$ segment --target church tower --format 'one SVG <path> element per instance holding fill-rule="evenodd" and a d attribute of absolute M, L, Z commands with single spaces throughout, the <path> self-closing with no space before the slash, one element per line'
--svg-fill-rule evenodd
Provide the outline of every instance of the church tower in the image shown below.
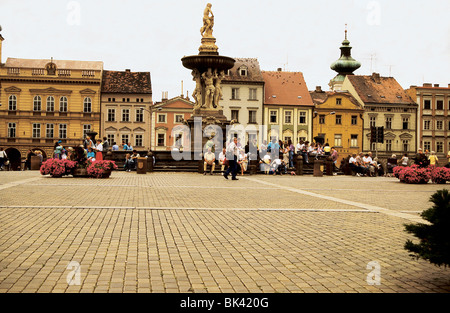
<path fill-rule="evenodd" d="M 352 73 L 361 67 L 361 63 L 352 58 L 351 53 L 351 48 L 350 43 L 347 38 L 347 29 L 345 29 L 345 38 L 340 48 L 341 52 L 340 58 L 331 65 L 330 68 L 338 73 L 330 82 L 329 85 L 332 91 L 341 90 L 342 85 L 344 80 L 347 75 L 355 75 Z"/>

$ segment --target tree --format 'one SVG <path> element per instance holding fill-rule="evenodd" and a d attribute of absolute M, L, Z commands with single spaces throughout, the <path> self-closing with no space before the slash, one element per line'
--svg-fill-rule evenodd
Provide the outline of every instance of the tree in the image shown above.
<path fill-rule="evenodd" d="M 414 235 L 420 239 L 420 243 L 416 244 L 409 240 L 405 243 L 404 248 L 410 252 L 412 257 L 424 259 L 435 265 L 439 266 L 444 265 L 445 267 L 450 265 L 450 195 L 448 189 L 439 190 L 430 197 L 430 201 L 435 204 L 430 208 L 421 213 L 421 217 L 430 223 L 428 224 L 419 223 L 417 224 L 405 224 L 405 231 Z"/>

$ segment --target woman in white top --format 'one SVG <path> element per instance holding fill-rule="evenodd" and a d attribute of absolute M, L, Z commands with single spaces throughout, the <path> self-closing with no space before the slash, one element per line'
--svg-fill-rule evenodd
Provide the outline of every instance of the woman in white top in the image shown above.
<path fill-rule="evenodd" d="M 103 160 L 103 144 L 101 140 L 102 139 L 97 139 L 97 146 L 95 147 L 96 153 L 95 159 L 98 160 Z"/>

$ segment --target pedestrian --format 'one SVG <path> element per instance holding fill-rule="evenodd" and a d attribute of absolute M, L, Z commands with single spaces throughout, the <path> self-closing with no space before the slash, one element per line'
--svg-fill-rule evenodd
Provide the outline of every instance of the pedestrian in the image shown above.
<path fill-rule="evenodd" d="M 7 159 L 7 155 L 3 148 L 1 146 L 0 148 L 0 170 L 3 170 L 3 168 Z"/>
<path fill-rule="evenodd" d="M 97 139 L 97 145 L 95 149 L 96 150 L 96 154 L 95 159 L 98 160 L 103 160 L 103 150 L 104 150 L 102 141 L 100 140 L 102 139 Z"/>
<path fill-rule="evenodd" d="M 119 147 L 116 142 L 113 142 L 112 151 L 119 151 Z"/>
<path fill-rule="evenodd" d="M 429 163 L 430 166 L 435 167 L 436 167 L 437 164 L 439 160 L 435 153 L 435 151 L 431 151 L 431 155 L 428 157 Z"/>
<path fill-rule="evenodd" d="M 238 178 L 236 178 L 237 172 L 237 165 L 239 154 L 239 150 L 237 146 L 238 140 L 235 136 L 227 147 L 226 153 L 227 151 L 227 153 L 226 157 L 229 163 L 229 168 L 225 171 L 224 175 L 225 179 L 228 179 L 228 176 L 231 172 L 232 178 L 232 180 L 238 180 Z"/>
<path fill-rule="evenodd" d="M 405 167 L 408 166 L 408 161 L 409 159 L 406 152 L 401 159 L 401 166 Z"/>

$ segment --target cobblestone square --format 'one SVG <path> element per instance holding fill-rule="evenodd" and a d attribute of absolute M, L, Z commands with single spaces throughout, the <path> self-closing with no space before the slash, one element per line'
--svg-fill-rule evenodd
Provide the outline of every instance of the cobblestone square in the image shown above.
<path fill-rule="evenodd" d="M 78 293 L 82 292 L 147 293 L 223 293 L 448 293 L 450 289 L 450 269 L 437 267 L 423 260 L 413 260 L 403 246 L 407 239 L 415 239 L 404 231 L 404 223 L 421 222 L 420 212 L 432 206 L 428 198 L 436 191 L 449 185 L 402 185 L 396 178 L 337 176 L 238 176 L 238 181 L 225 180 L 222 176 L 185 173 L 156 173 L 114 172 L 109 179 L 71 178 L 53 178 L 40 175 L 39 171 L 0 172 L 0 293 Z M 375 265 L 379 266 L 379 284 L 370 284 Z"/>

